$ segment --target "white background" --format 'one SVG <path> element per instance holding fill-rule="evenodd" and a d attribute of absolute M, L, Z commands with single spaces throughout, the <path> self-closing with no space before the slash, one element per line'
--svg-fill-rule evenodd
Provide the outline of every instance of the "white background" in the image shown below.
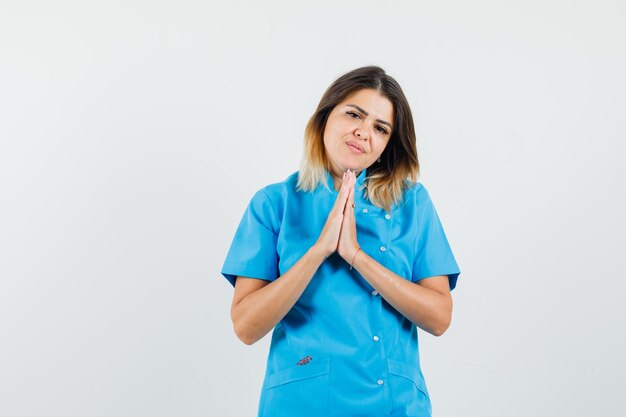
<path fill-rule="evenodd" d="M 326 88 L 341 74 L 363 65 L 380 65 L 400 83 L 411 105 L 416 125 L 423 184 L 429 189 L 462 272 L 454 292 L 453 324 L 441 338 L 419 330 L 422 364 L 436 416 L 622 416 L 625 408 L 624 274 L 626 130 L 626 4 L 621 1 L 375 1 L 342 2 L 71 1 L 1 1 L 0 14 L 0 416 L 186 416 L 255 416 L 270 336 L 248 347 L 233 334 L 229 311 L 233 290 L 219 271 L 246 204 L 258 188 L 284 179 L 299 167 L 304 127 Z"/>

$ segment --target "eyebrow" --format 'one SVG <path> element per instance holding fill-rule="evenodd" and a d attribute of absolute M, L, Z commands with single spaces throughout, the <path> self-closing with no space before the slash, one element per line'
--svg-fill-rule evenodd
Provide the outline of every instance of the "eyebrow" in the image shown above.
<path fill-rule="evenodd" d="M 354 104 L 347 104 L 347 106 L 349 106 L 353 107 L 357 109 L 361 112 L 367 116 L 370 114 L 360 107 Z M 393 129 L 392 125 L 388 122 L 380 119 L 376 119 L 376 121 L 386 125 Z"/>

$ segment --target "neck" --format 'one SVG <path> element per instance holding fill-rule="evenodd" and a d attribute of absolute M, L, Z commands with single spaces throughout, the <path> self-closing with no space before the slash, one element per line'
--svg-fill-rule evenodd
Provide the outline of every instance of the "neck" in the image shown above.
<path fill-rule="evenodd" d="M 333 179 L 335 191 L 339 191 L 341 187 L 343 179 L 343 173 L 342 171 L 339 175 L 333 172 L 331 175 Z M 362 171 L 355 171 L 355 177 L 358 177 Z"/>

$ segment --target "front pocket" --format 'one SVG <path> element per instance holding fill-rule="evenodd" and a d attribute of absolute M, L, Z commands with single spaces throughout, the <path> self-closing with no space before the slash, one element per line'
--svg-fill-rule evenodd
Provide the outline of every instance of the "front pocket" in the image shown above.
<path fill-rule="evenodd" d="M 431 416 L 431 403 L 426 385 L 422 375 L 418 368 L 408 364 L 387 359 L 390 387 L 392 397 L 393 409 L 392 415 L 423 416 Z"/>
<path fill-rule="evenodd" d="M 315 360 L 305 365 L 297 365 L 269 375 L 266 386 L 267 390 L 276 386 L 307 379 L 313 378 L 327 374 L 330 372 L 330 358 L 323 358 L 321 359 Z"/>
<path fill-rule="evenodd" d="M 329 412 L 329 386 L 330 358 L 320 358 L 303 365 L 297 365 L 268 375 L 262 395 L 262 415 L 274 417 L 283 416 L 287 417 L 300 416 L 325 417 Z"/>

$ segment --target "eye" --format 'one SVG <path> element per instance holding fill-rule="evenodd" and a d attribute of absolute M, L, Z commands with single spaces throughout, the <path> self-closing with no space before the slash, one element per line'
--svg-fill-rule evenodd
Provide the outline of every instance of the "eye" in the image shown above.
<path fill-rule="evenodd" d="M 355 118 L 359 118 L 360 120 L 361 116 L 359 114 L 351 111 L 347 111 L 346 114 L 350 115 L 350 117 Z M 388 134 L 387 130 L 386 129 L 381 127 L 382 126 L 376 126 L 376 127 L 380 133 L 384 134 Z"/>

